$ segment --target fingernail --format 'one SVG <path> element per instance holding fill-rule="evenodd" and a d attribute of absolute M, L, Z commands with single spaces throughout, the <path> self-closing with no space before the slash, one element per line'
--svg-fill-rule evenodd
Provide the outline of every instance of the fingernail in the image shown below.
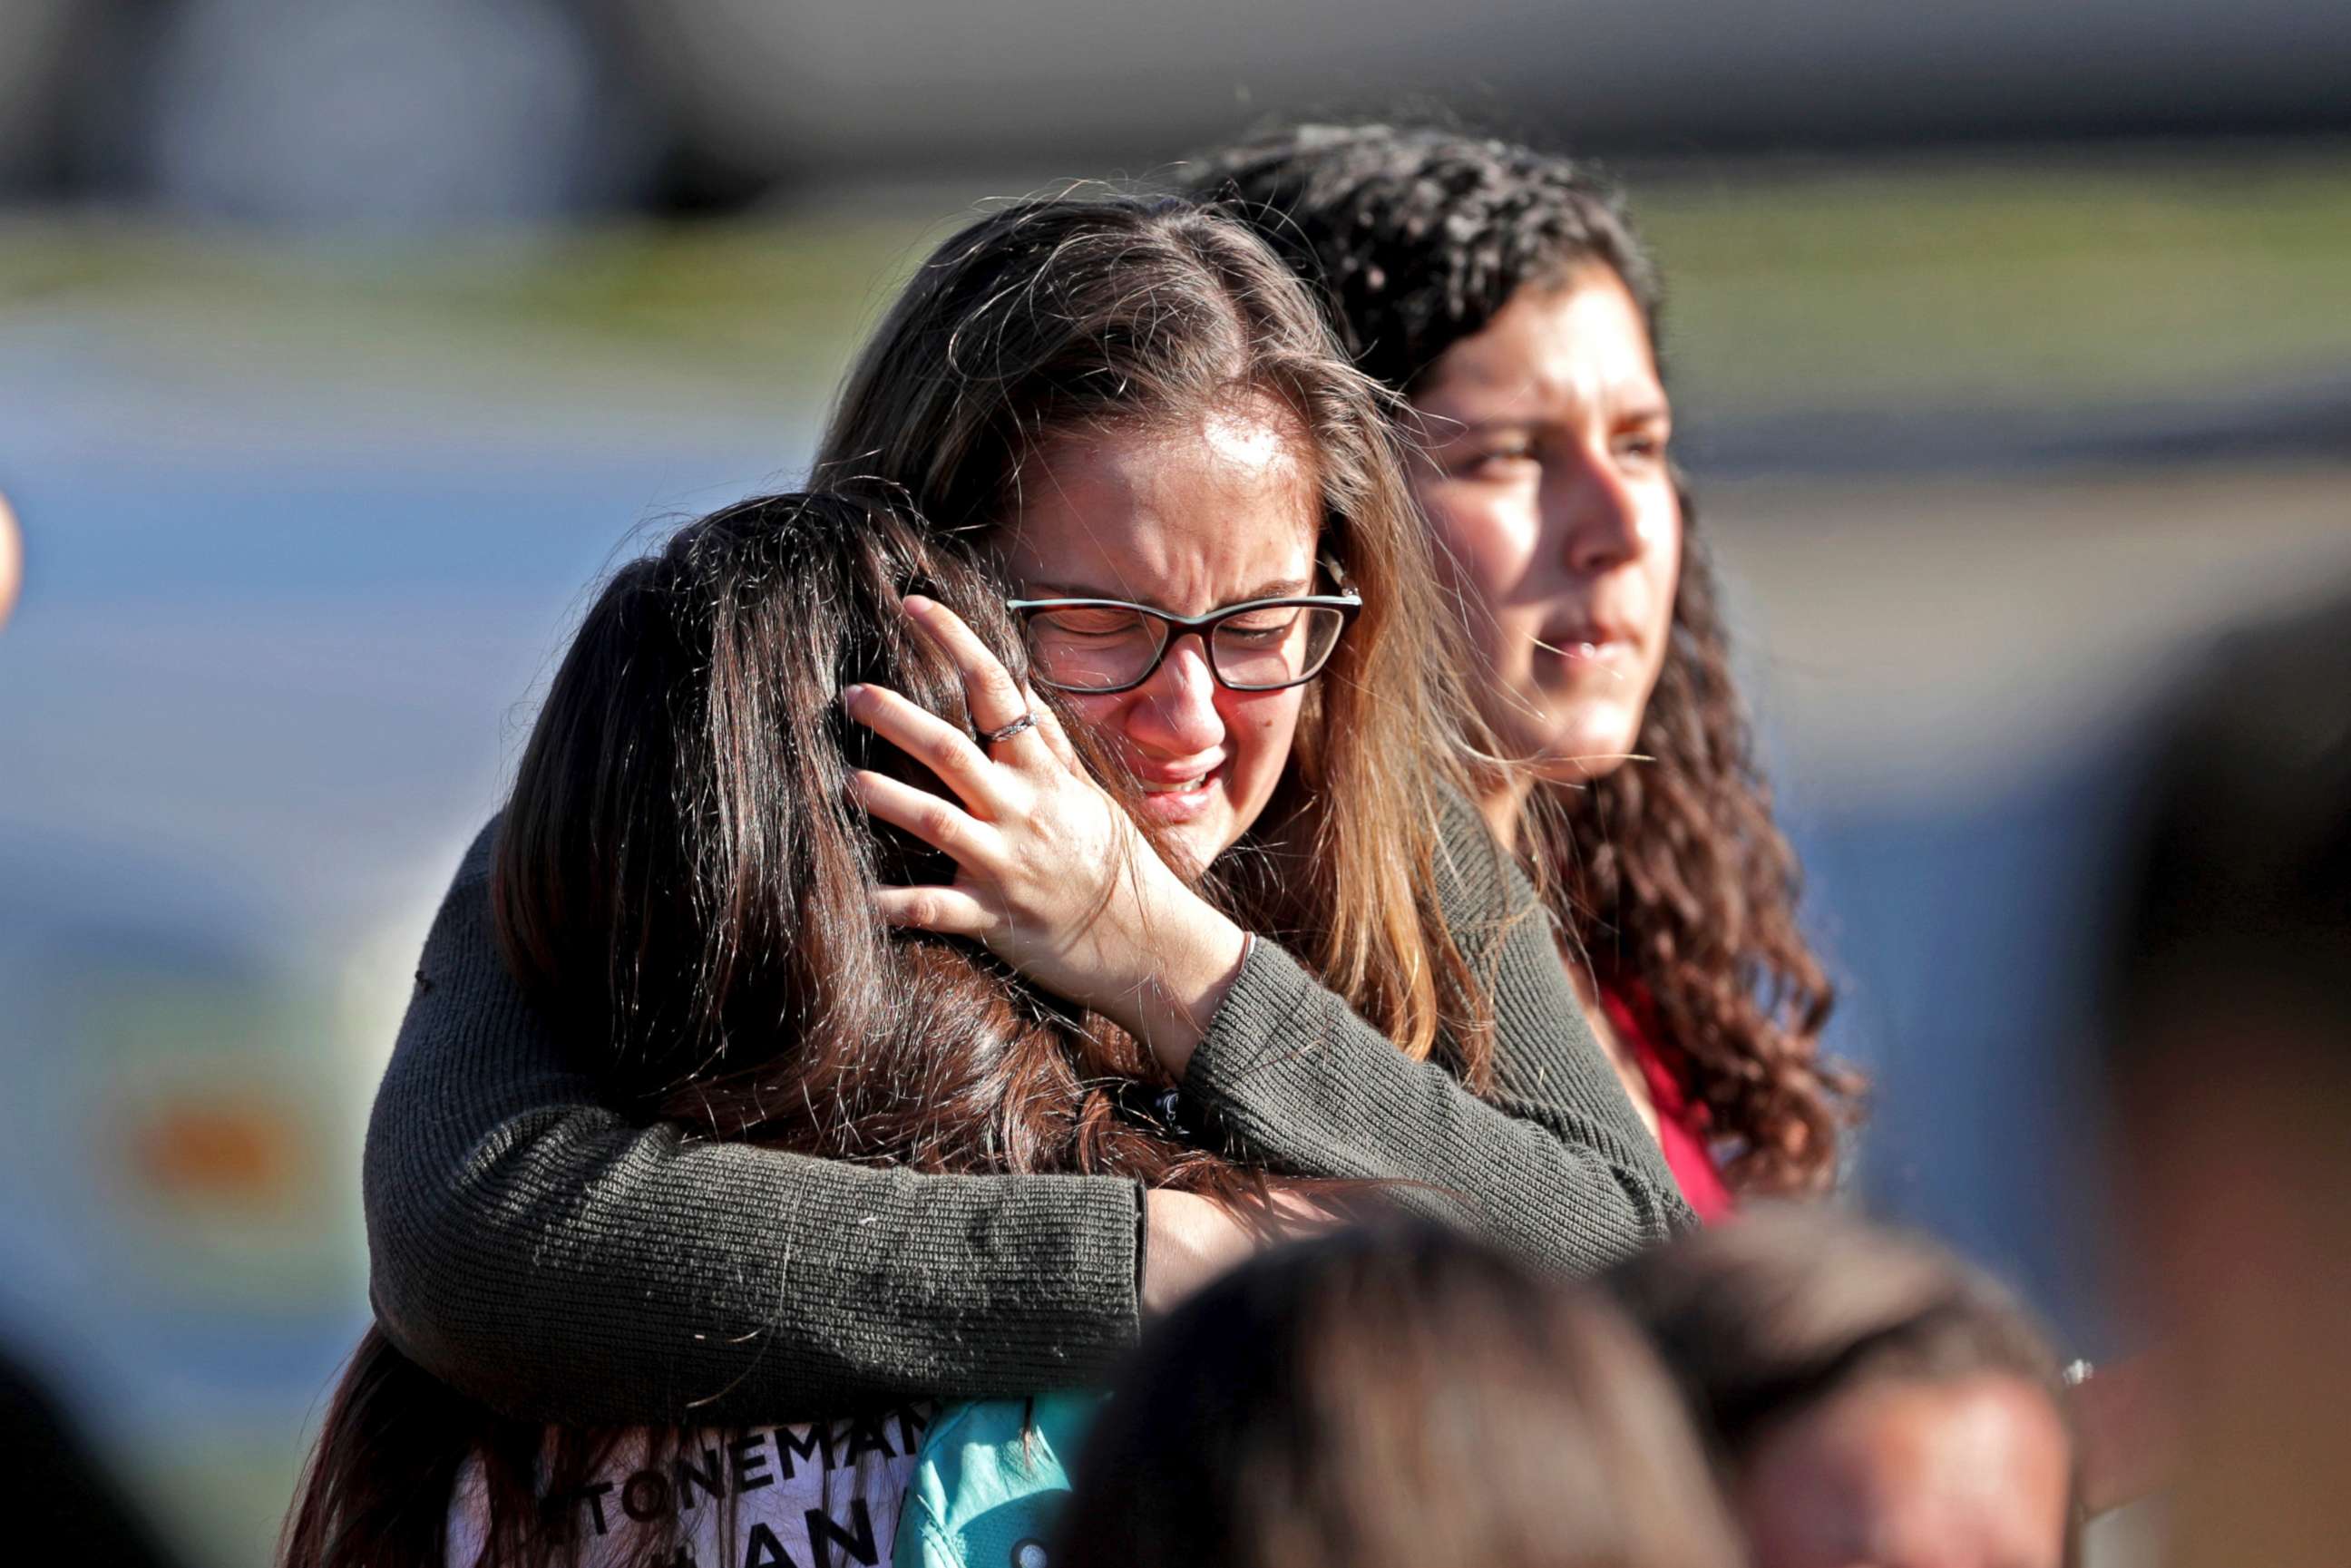
<path fill-rule="evenodd" d="M 911 613 L 920 614 L 925 612 L 933 606 L 934 601 L 925 596 L 918 594 L 910 594 L 902 599 L 902 607 Z"/>
<path fill-rule="evenodd" d="M 841 701 L 845 707 L 852 706 L 862 700 L 868 689 L 863 684 L 852 684 L 841 688 L 840 695 Z"/>

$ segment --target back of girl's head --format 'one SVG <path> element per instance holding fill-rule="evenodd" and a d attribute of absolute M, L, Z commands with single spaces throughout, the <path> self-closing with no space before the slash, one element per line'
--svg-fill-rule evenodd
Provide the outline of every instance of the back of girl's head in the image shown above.
<path fill-rule="evenodd" d="M 1660 290 L 1656 269 L 1613 186 L 1588 165 L 1511 143 L 1433 128 L 1309 125 L 1280 131 L 1217 153 L 1186 172 L 1190 188 L 1247 220 L 1299 273 L 1329 291 L 1342 339 L 1361 367 L 1384 383 L 1407 393 L 1452 343 L 1479 332 L 1522 287 L 1562 283 L 1581 267 L 1604 266 L 1622 281 L 1655 333 Z"/>
<path fill-rule="evenodd" d="M 1019 523 L 1024 491 L 1041 484 L 1067 444 L 1114 431 L 1186 435 L 1220 413 L 1261 413 L 1290 436 L 1321 492 L 1319 554 L 1362 595 L 1363 608 L 1323 673 L 1306 691 L 1286 786 L 1270 808 L 1268 827 L 1298 821 L 1311 851 L 1285 873 L 1231 889 L 1246 921 L 1299 940 L 1328 982 L 1415 1055 L 1426 1053 L 1449 1010 L 1472 1082 L 1484 1080 L 1483 1006 L 1433 902 L 1438 794 L 1458 782 L 1464 703 L 1394 439 L 1386 393 L 1340 354 L 1319 307 L 1301 281 L 1245 225 L 1181 198 L 1053 196 L 1014 203 L 950 236 L 917 271 L 847 377 L 815 467 L 821 485 L 883 483 L 906 494 L 934 527 L 981 544 Z"/>
<path fill-rule="evenodd" d="M 1090 1435 L 1055 1562 L 1069 1568 L 1155 1568 L 1213 1563 L 1234 1568 L 1381 1568 L 1479 1563 L 1520 1568 L 1714 1568 L 1738 1561 L 1714 1489 L 1663 1373 L 1616 1313 L 1595 1297 L 1535 1278 L 1509 1259 L 1447 1231 L 1416 1230 L 1395 1235 L 1349 1234 L 1282 1250 L 1244 1267 L 1182 1307 L 1148 1338 Z"/>
<path fill-rule="evenodd" d="M 1113 1029 L 1061 1016 L 972 944 L 886 928 L 874 907 L 876 887 L 951 881 L 953 865 L 907 835 L 865 819 L 851 797 L 851 771 L 864 766 L 934 789 L 937 781 L 840 712 L 843 685 L 875 682 L 960 723 L 963 692 L 956 668 L 900 612 L 902 595 L 920 590 L 961 615 L 1019 677 L 1025 667 L 999 591 L 965 554 L 884 498 L 814 493 L 749 500 L 679 529 L 659 551 L 620 569 L 593 604 L 554 679 L 521 760 L 494 860 L 494 906 L 509 961 L 622 1102 L 709 1133 L 843 1157 L 886 1157 L 921 1168 L 1015 1171 L 1102 1167 L 1183 1186 L 1189 1172 L 1233 1173 L 1117 1120 L 1100 1078 L 1144 1076 L 1140 1051 Z"/>
<path fill-rule="evenodd" d="M 751 500 L 681 528 L 657 552 L 621 568 L 593 603 L 554 678 L 522 758 L 498 838 L 495 888 L 511 960 L 599 1046 L 594 1062 L 640 1096 L 658 1097 L 673 1081 L 747 1065 L 747 1054 L 822 1017 L 852 1035 L 873 1033 L 893 966 L 869 894 L 884 859 L 913 867 L 904 840 L 875 833 L 857 816 L 848 783 L 859 737 L 838 713 L 839 688 L 862 678 L 883 682 L 933 710 L 943 710 L 954 674 L 895 612 L 896 598 L 918 583 L 967 617 L 1007 656 L 1002 618 L 968 568 L 934 547 L 891 509 L 828 496 L 783 496 Z M 877 746 L 871 760 L 885 768 L 895 754 Z"/>
<path fill-rule="evenodd" d="M 2014 1378 L 2063 1403 L 2057 1361 L 2033 1319 L 2003 1286 L 1929 1241 L 1822 1211 L 1790 1209 L 1762 1211 L 1639 1255 L 1613 1270 L 1606 1282 L 1672 1368 L 1723 1463 L 1736 1469 L 1765 1433 L 1834 1396 L 1883 1381 L 1954 1382 L 1990 1374 Z"/>

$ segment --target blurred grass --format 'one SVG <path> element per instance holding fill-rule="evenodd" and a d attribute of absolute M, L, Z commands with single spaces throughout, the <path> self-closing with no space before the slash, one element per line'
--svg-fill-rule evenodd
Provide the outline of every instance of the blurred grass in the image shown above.
<path fill-rule="evenodd" d="M 2042 159 L 1841 166 L 1750 164 L 1729 169 L 1642 171 L 1636 202 L 1672 283 L 1669 347 L 1684 398 L 1714 410 L 1836 408 L 1899 402 L 2036 409 L 2081 399 L 2174 398 L 2339 372 L 2351 363 L 2351 148 L 2063 162 Z M 901 278 L 956 216 L 955 196 L 892 199 L 889 194 L 694 225 L 614 224 L 559 234 L 352 247 L 113 220 L 21 214 L 0 225 L 0 320 L 58 309 L 128 316 L 179 352 L 350 363 L 386 376 L 472 363 L 564 380 L 567 364 L 640 361 L 749 394 L 827 387 Z"/>
<path fill-rule="evenodd" d="M 2076 398 L 2193 397 L 2250 382 L 2293 380 L 2351 370 L 2351 158 L 2339 152 L 2295 157 L 2203 155 L 2179 162 L 2066 166 L 1980 163 L 1904 172 L 1837 172 L 1635 187 L 1639 211 L 1666 265 L 1672 291 L 1667 340 L 1687 387 L 1715 404 L 1752 407 L 1866 404 L 1886 398 L 2033 408 Z"/>

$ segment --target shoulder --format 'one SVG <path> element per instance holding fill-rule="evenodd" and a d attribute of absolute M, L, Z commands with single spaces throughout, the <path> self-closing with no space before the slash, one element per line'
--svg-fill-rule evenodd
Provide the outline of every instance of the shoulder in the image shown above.
<path fill-rule="evenodd" d="M 424 945 L 423 970 L 432 972 L 435 982 L 451 977 L 442 973 L 454 965 L 470 968 L 474 956 L 490 938 L 491 920 L 490 880 L 497 840 L 504 817 L 493 816 L 477 832 L 463 852 L 435 915 Z"/>
<path fill-rule="evenodd" d="M 501 811 L 491 816 L 475 835 L 461 857 L 453 882 L 453 890 L 487 882 L 505 814 Z"/>
<path fill-rule="evenodd" d="M 1445 917 L 1458 936 L 1475 934 L 1480 927 L 1510 926 L 1541 913 L 1537 894 L 1514 856 L 1495 840 L 1479 810 L 1458 791 L 1446 789 L 1437 801 L 1436 887 Z"/>

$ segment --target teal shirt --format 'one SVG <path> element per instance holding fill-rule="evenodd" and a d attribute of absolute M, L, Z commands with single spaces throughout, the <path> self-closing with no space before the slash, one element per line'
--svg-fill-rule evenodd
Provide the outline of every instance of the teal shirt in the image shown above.
<path fill-rule="evenodd" d="M 1070 1490 L 1068 1468 L 1105 1395 L 1063 1392 L 1020 1399 L 987 1400 L 942 1406 L 925 1433 L 918 1462 L 902 1506 L 893 1554 L 893 1568 L 1049 1568 L 1048 1549 L 1059 1508 Z"/>

